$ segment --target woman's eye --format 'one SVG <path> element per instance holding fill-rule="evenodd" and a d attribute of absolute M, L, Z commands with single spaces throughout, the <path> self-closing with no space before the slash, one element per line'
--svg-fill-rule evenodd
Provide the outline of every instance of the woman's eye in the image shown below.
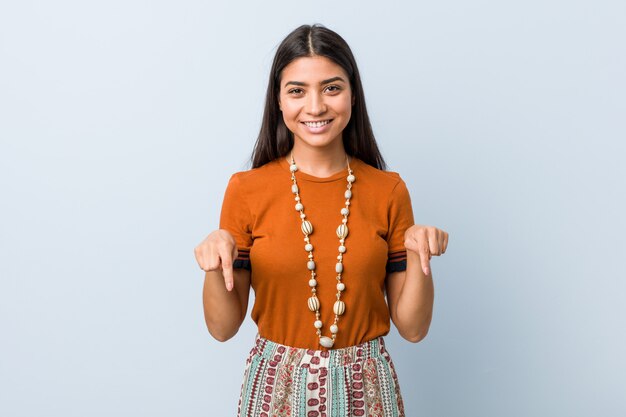
<path fill-rule="evenodd" d="M 296 88 L 292 89 L 287 92 L 290 94 L 300 94 L 302 93 L 302 89 Z"/>
<path fill-rule="evenodd" d="M 326 90 L 331 92 L 335 92 L 340 90 L 340 87 L 335 85 L 331 85 L 326 88 Z"/>

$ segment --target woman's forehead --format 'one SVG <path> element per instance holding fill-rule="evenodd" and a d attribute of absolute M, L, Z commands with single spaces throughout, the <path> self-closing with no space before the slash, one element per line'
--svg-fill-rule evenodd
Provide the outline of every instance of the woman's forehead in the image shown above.
<path fill-rule="evenodd" d="M 318 84 L 331 79 L 338 82 L 348 82 L 348 78 L 346 73 L 341 66 L 328 58 L 320 56 L 315 56 L 311 57 L 301 57 L 294 60 L 287 65 L 282 71 L 281 84 L 283 86 L 290 82 L 313 84 Z"/>

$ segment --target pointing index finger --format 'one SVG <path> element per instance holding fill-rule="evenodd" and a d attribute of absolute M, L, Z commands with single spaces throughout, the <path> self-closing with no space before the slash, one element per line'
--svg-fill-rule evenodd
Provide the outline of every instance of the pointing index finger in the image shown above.
<path fill-rule="evenodd" d="M 233 261 L 232 257 L 230 253 L 224 253 L 220 255 L 223 275 L 226 287 L 228 291 L 232 290 L 234 283 L 233 265 Z"/>
<path fill-rule="evenodd" d="M 428 245 L 420 245 L 419 253 L 420 257 L 421 266 L 424 273 L 427 277 L 430 273 L 430 260 L 431 256 Z"/>

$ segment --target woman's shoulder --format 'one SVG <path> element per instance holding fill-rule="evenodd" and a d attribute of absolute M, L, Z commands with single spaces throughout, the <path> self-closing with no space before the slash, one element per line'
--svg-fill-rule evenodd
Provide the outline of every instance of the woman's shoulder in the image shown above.
<path fill-rule="evenodd" d="M 358 158 L 358 169 L 360 170 L 364 180 L 365 180 L 373 185 L 385 188 L 393 188 L 400 183 L 404 182 L 401 176 L 398 172 L 389 170 L 383 170 L 368 164 Z"/>
<path fill-rule="evenodd" d="M 243 181 L 257 183 L 263 183 L 267 181 L 280 174 L 280 166 L 278 159 L 267 163 L 259 167 L 249 169 L 236 172 L 231 175 L 231 180 L 235 179 L 239 181 Z"/>
<path fill-rule="evenodd" d="M 259 167 L 249 169 L 235 172 L 230 177 L 227 188 L 228 191 L 238 193 L 249 196 L 258 196 L 263 194 L 276 185 L 281 183 L 281 177 L 285 175 L 276 159 Z"/>

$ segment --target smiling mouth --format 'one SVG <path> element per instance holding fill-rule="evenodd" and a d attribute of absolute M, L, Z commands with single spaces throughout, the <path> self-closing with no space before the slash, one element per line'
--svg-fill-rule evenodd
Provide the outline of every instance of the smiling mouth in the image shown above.
<path fill-rule="evenodd" d="M 331 122 L 333 120 L 331 119 L 322 121 L 306 122 L 301 122 L 304 124 L 309 127 L 318 128 L 323 126 Z"/>

